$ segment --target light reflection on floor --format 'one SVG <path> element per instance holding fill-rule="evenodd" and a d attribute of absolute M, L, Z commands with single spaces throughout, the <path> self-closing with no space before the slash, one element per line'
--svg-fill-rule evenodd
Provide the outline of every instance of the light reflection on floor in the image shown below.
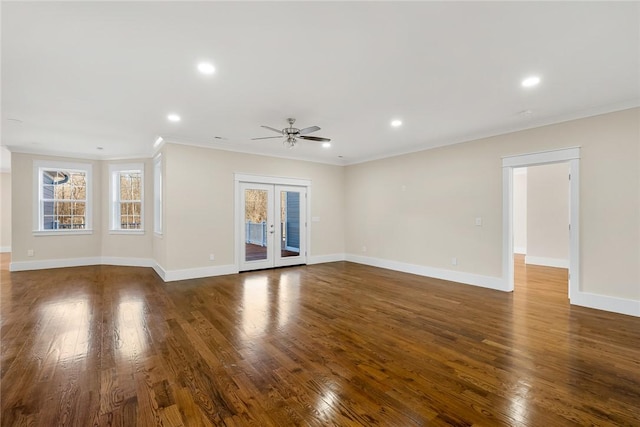
<path fill-rule="evenodd" d="M 282 270 L 279 280 L 275 281 L 266 274 L 256 273 L 247 277 L 243 282 L 242 321 L 242 330 L 251 338 L 255 338 L 271 332 L 275 329 L 284 329 L 295 316 L 299 308 L 299 292 L 300 272 Z"/>
<path fill-rule="evenodd" d="M 61 361 L 73 360 L 87 356 L 89 345 L 90 319 L 89 304 L 87 296 L 72 298 L 50 303 L 42 307 L 43 314 L 42 318 L 50 320 L 43 332 L 43 338 L 48 341 L 52 335 L 56 338 L 52 340 L 47 353 L 59 351 Z M 53 331 L 48 331 L 50 327 Z"/>
<path fill-rule="evenodd" d="M 269 314 L 268 310 L 269 306 L 268 296 L 269 288 L 269 281 L 267 275 L 247 277 L 244 281 L 243 286 L 243 301 L 242 326 L 245 333 L 251 338 L 261 336 L 265 331 L 269 318 Z"/>
<path fill-rule="evenodd" d="M 280 280 L 278 288 L 278 327 L 281 329 L 285 327 L 295 314 L 297 314 L 298 309 L 300 274 L 298 271 L 287 271 L 282 274 Z"/>
<path fill-rule="evenodd" d="M 116 340 L 116 348 L 122 357 L 127 358 L 131 358 L 141 354 L 147 350 L 149 346 L 147 335 L 145 334 L 144 301 L 138 297 L 126 297 L 117 304 L 116 319 L 115 318 L 117 335 Z"/>
<path fill-rule="evenodd" d="M 332 390 L 326 389 L 318 396 L 318 400 L 316 402 L 316 409 L 319 413 L 323 413 L 329 410 L 335 410 L 339 405 L 339 396 Z"/>
<path fill-rule="evenodd" d="M 509 403 L 511 417 L 516 421 L 524 426 L 529 420 L 529 411 L 528 406 L 530 403 L 529 395 L 530 386 L 526 381 L 518 381 L 517 387 Z"/>

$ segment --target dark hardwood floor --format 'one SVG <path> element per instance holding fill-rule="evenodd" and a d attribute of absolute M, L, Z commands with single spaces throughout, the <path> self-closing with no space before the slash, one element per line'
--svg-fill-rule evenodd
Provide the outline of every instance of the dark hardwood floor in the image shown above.
<path fill-rule="evenodd" d="M 640 319 L 568 305 L 565 270 L 526 266 L 519 259 L 516 292 L 504 293 L 344 262 L 246 273 L 164 284 L 151 269 L 105 266 L 8 273 L 6 255 L 1 257 L 1 426 L 135 426 L 287 426 L 291 425 L 384 426 L 443 425 L 466 426 L 560 426 L 569 425 L 640 426 Z"/>

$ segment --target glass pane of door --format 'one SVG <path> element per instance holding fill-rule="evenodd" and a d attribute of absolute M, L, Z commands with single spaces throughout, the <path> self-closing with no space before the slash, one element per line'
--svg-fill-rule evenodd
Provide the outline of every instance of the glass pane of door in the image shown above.
<path fill-rule="evenodd" d="M 280 236 L 281 237 L 280 248 L 282 258 L 299 256 L 301 247 L 300 243 L 301 235 L 300 196 L 300 191 L 280 191 Z"/>
<path fill-rule="evenodd" d="M 305 187 L 259 183 L 241 182 L 238 189 L 239 205 L 237 229 L 240 239 L 238 243 L 239 263 L 239 270 L 243 271 L 304 264 L 306 263 L 306 243 L 307 239 L 306 218 L 306 206 L 307 200 Z"/>
<path fill-rule="evenodd" d="M 245 232 L 245 261 L 251 261 L 266 260 L 268 255 L 267 247 L 268 243 L 269 233 L 267 222 L 268 196 L 268 190 L 250 189 L 244 189 L 245 211 L 245 216 L 244 220 Z"/>

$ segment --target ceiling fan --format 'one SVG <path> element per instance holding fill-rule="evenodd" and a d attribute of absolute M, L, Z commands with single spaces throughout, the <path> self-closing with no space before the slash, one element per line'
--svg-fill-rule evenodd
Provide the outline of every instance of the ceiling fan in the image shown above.
<path fill-rule="evenodd" d="M 313 126 L 301 129 L 294 128 L 293 125 L 297 119 L 293 118 L 288 118 L 289 127 L 281 130 L 271 127 L 263 125 L 261 127 L 265 128 L 280 134 L 280 136 L 275 136 L 252 138 L 252 140 L 256 140 L 277 138 L 286 137 L 282 144 L 288 145 L 289 149 L 295 146 L 297 139 L 300 139 L 323 142 L 330 142 L 329 138 L 311 136 L 307 136 L 307 134 L 320 130 L 319 126 Z"/>

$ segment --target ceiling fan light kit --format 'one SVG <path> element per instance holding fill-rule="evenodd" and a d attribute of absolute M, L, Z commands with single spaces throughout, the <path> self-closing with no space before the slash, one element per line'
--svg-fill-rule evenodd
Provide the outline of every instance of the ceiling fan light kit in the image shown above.
<path fill-rule="evenodd" d="M 313 126 L 301 129 L 292 127 L 296 120 L 295 118 L 288 118 L 289 127 L 281 130 L 268 126 L 262 125 L 261 127 L 275 132 L 281 134 L 281 136 L 261 137 L 251 139 L 253 140 L 268 139 L 285 137 L 283 144 L 290 149 L 294 148 L 298 139 L 322 142 L 330 142 L 329 138 L 311 136 L 307 136 L 307 134 L 320 130 L 319 126 Z"/>

